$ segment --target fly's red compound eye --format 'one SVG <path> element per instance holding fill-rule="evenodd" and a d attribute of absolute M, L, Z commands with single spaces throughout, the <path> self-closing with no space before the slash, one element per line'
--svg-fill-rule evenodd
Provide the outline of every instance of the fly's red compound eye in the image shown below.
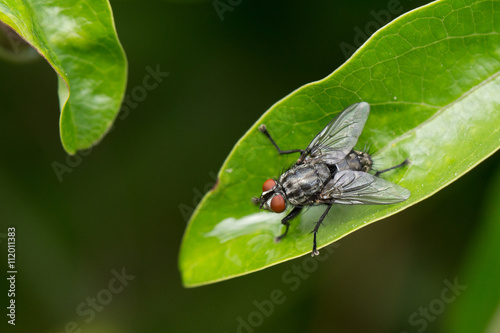
<path fill-rule="evenodd" d="M 284 211 L 286 207 L 285 201 L 282 195 L 275 195 L 271 201 L 271 210 L 276 213 L 280 213 Z"/>
<path fill-rule="evenodd" d="M 263 192 L 266 192 L 272 189 L 276 184 L 276 183 L 273 179 L 269 179 L 264 182 L 262 189 Z"/>

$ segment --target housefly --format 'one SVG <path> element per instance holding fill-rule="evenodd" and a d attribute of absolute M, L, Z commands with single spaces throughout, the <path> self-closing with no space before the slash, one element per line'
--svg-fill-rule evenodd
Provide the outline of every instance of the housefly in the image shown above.
<path fill-rule="evenodd" d="M 319 228 L 333 204 L 360 205 L 371 205 L 392 204 L 404 201 L 409 198 L 410 192 L 405 188 L 391 182 L 378 177 L 381 173 L 409 164 L 408 160 L 390 168 L 377 171 L 372 169 L 373 162 L 370 154 L 366 152 L 353 150 L 363 129 L 371 108 L 367 102 L 359 102 L 348 107 L 337 117 L 330 122 L 323 130 L 316 135 L 306 149 L 281 150 L 271 136 L 264 124 L 258 128 L 271 142 L 276 148 L 279 154 L 301 153 L 296 163 L 278 177 L 266 180 L 263 185 L 260 198 L 255 197 L 254 202 L 262 208 L 277 213 L 285 211 L 288 205 L 294 207 L 280 222 L 286 227 L 284 232 L 274 240 L 279 241 L 285 237 L 288 231 L 291 221 L 307 206 L 326 205 L 326 209 L 316 223 L 313 231 L 313 241 L 312 256 L 318 255 L 316 236 Z M 376 171 L 374 175 L 367 172 L 371 170 Z"/>

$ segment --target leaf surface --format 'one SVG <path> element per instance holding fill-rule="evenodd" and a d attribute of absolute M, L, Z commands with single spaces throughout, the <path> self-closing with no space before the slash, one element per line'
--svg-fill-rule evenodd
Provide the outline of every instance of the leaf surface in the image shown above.
<path fill-rule="evenodd" d="M 185 286 L 194 286 L 219 281 L 258 270 L 309 253 L 312 246 L 311 230 L 323 211 L 323 207 L 313 207 L 294 220 L 287 237 L 275 244 L 273 238 L 281 232 L 280 220 L 286 215 L 260 211 L 251 202 L 251 197 L 260 195 L 263 182 L 269 178 L 276 177 L 299 156 L 279 156 L 269 140 L 256 129 L 264 122 L 281 149 L 304 149 L 312 139 L 327 123 L 347 106 L 360 101 L 371 103 L 371 113 L 356 147 L 361 150 L 368 143 L 371 147 L 376 169 L 383 169 L 397 164 L 409 157 L 412 165 L 381 176 L 410 190 L 412 196 L 404 203 L 381 206 L 355 206 L 337 205 L 332 208 L 318 234 L 318 245 L 325 246 L 369 224 L 396 213 L 432 195 L 461 176 L 497 150 L 500 145 L 500 3 L 496 1 L 469 1 L 445 0 L 432 3 L 404 15 L 377 32 L 342 66 L 325 79 L 303 86 L 271 107 L 237 143 L 220 171 L 218 185 L 204 197 L 192 216 L 184 236 L 180 256 L 180 268 Z"/>

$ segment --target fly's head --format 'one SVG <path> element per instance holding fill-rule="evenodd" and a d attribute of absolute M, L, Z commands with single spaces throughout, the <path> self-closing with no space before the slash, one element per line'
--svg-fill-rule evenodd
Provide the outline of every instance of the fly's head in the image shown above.
<path fill-rule="evenodd" d="M 272 212 L 279 213 L 283 212 L 286 208 L 286 204 L 285 195 L 281 185 L 279 182 L 273 179 L 269 179 L 264 182 L 262 189 L 262 194 L 259 198 L 255 198 L 254 201 L 262 210 L 262 208 Z"/>

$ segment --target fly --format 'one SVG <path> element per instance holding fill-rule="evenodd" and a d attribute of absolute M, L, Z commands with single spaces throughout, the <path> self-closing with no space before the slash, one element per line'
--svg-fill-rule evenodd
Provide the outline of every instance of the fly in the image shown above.
<path fill-rule="evenodd" d="M 268 132 L 265 125 L 259 126 L 259 130 L 267 137 L 276 148 L 279 154 L 301 153 L 300 157 L 293 166 L 284 172 L 276 179 L 269 179 L 264 182 L 261 197 L 253 200 L 262 208 L 277 213 L 284 212 L 289 204 L 294 208 L 280 221 L 286 228 L 282 234 L 274 239 L 278 242 L 284 238 L 288 231 L 291 221 L 307 206 L 326 205 L 326 208 L 312 231 L 313 235 L 313 243 L 312 256 L 318 255 L 316 237 L 318 230 L 333 204 L 357 204 L 361 205 L 370 204 L 392 204 L 404 201 L 409 198 L 410 192 L 405 188 L 391 182 L 378 177 L 382 173 L 410 164 L 408 159 L 400 164 L 387 169 L 376 171 L 375 175 L 368 173 L 372 168 L 373 162 L 370 154 L 362 151 L 353 150 L 363 129 L 370 112 L 370 105 L 365 102 L 359 102 L 348 107 L 336 118 L 331 121 L 311 142 L 306 149 L 281 150 Z"/>

